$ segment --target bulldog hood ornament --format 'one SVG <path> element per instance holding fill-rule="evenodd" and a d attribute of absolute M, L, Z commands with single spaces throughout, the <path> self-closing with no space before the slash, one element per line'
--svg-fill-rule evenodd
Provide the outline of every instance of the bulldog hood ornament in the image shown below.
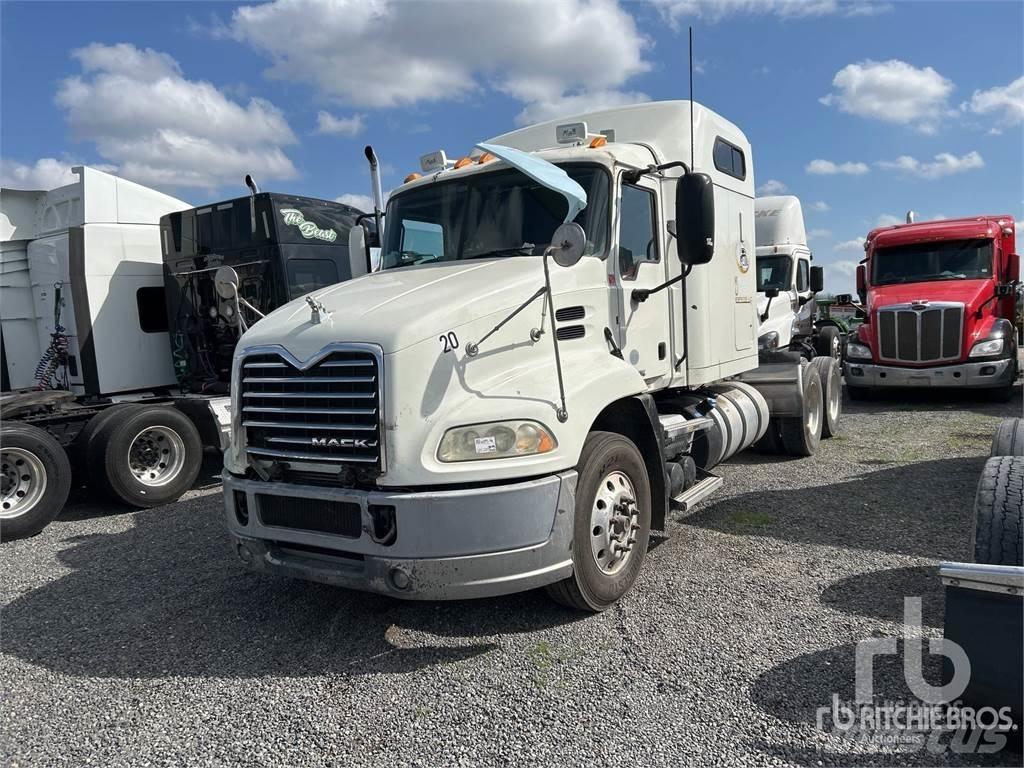
<path fill-rule="evenodd" d="M 329 319 L 331 314 L 324 306 L 321 302 L 315 299 L 311 296 L 306 296 L 305 299 L 311 310 L 311 315 L 310 322 L 315 325 L 320 323 L 325 319 Z"/>

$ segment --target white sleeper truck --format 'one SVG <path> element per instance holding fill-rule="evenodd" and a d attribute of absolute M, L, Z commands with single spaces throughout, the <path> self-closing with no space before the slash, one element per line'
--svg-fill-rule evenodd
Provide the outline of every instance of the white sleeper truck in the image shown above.
<path fill-rule="evenodd" d="M 822 381 L 805 360 L 758 361 L 754 255 L 754 185 L 750 145 L 739 128 L 703 106 L 683 101 L 637 105 L 532 126 L 494 138 L 453 163 L 441 151 L 427 155 L 387 203 L 379 271 L 303 297 L 271 314 L 242 337 L 233 360 L 231 440 L 224 461 L 225 516 L 237 556 L 253 569 L 407 598 L 440 599 L 488 596 L 545 586 L 558 601 L 587 611 L 607 609 L 631 587 L 643 563 L 651 528 L 662 529 L 671 509 L 686 510 L 721 485 L 713 466 L 758 441 L 773 421 L 803 434 L 794 452 L 811 453 L 821 435 Z"/>

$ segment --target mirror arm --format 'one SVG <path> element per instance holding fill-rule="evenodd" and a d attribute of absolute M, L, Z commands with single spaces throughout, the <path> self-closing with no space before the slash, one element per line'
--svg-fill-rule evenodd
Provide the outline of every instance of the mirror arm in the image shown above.
<path fill-rule="evenodd" d="M 479 353 L 479 346 L 525 309 L 538 298 L 544 294 L 547 290 L 546 286 L 542 286 L 530 297 L 495 326 L 476 343 L 472 342 L 468 343 L 466 347 L 467 356 L 474 357 Z M 539 331 L 542 335 L 543 330 Z"/>
<path fill-rule="evenodd" d="M 624 172 L 622 177 L 624 182 L 628 184 L 635 184 L 645 175 L 659 173 L 669 169 L 678 167 L 684 169 L 684 176 L 690 172 L 689 167 L 683 161 L 675 161 L 658 165 L 652 164 L 643 169 L 636 169 Z"/>
<path fill-rule="evenodd" d="M 769 316 L 770 308 L 774 296 L 769 296 L 767 302 L 765 311 L 760 316 L 760 322 L 765 322 Z"/>
<path fill-rule="evenodd" d="M 660 285 L 650 289 L 633 289 L 630 296 L 631 301 L 635 303 L 642 303 L 646 301 L 649 296 L 671 286 L 684 280 L 689 273 L 691 267 L 687 267 L 680 275 Z"/>

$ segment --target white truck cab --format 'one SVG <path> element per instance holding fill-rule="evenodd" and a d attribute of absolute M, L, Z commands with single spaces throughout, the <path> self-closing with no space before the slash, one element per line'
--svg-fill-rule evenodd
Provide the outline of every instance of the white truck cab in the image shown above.
<path fill-rule="evenodd" d="M 775 414 L 798 420 L 815 446 L 822 404 L 801 363 L 781 362 L 769 384 L 751 386 L 737 378 L 758 368 L 752 164 L 749 142 L 736 126 L 704 107 L 686 101 L 629 106 L 528 127 L 492 139 L 452 164 L 442 152 L 423 156 L 423 174 L 413 174 L 388 199 L 378 271 L 285 305 L 242 336 L 234 361 L 232 438 L 225 459 L 226 520 L 240 558 L 252 568 L 416 599 L 487 596 L 547 585 L 555 599 L 583 609 L 604 610 L 629 589 L 642 563 L 650 530 L 663 527 L 669 508 L 686 509 L 719 486 L 713 465 L 762 438 Z M 690 163 L 691 108 L 695 156 Z"/>

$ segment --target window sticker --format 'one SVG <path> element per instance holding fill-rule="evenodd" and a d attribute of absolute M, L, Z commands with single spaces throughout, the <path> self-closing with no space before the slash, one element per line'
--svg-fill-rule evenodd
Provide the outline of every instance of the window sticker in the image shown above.
<path fill-rule="evenodd" d="M 318 227 L 312 222 L 306 221 L 302 212 L 296 209 L 286 208 L 282 208 L 280 212 L 286 225 L 297 227 L 301 235 L 307 239 L 319 239 L 328 242 L 335 242 L 337 238 L 337 234 L 335 230 L 331 229 L 322 229 Z"/>

